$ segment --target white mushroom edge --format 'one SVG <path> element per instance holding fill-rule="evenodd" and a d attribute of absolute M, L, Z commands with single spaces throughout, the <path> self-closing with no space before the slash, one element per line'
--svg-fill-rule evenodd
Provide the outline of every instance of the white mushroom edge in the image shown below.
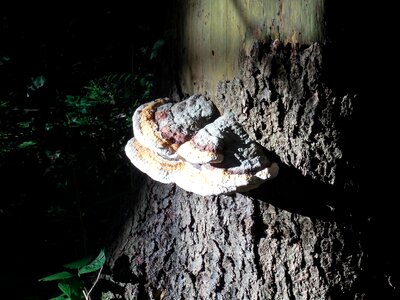
<path fill-rule="evenodd" d="M 182 188 L 188 191 L 204 196 L 226 194 L 236 192 L 244 192 L 258 187 L 264 182 L 277 176 L 279 167 L 277 163 L 269 161 L 258 144 L 251 140 L 231 113 L 223 115 L 201 129 L 188 141 L 180 145 L 172 144 L 163 138 L 158 130 L 154 117 L 155 108 L 168 102 L 166 99 L 158 99 L 142 105 L 136 110 L 133 116 L 133 125 L 134 137 L 126 144 L 125 151 L 132 164 L 155 180 L 164 183 L 175 183 Z M 242 142 L 240 146 L 236 146 L 239 138 Z M 227 149 L 231 146 L 235 149 Z"/>

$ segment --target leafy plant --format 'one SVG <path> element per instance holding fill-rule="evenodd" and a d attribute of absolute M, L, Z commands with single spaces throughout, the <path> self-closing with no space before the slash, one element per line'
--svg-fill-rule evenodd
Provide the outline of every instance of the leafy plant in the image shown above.
<path fill-rule="evenodd" d="M 30 79 L 30 83 L 27 87 L 27 89 L 31 91 L 35 91 L 41 88 L 45 85 L 46 81 L 46 78 L 42 75 L 38 75 L 40 76 L 33 77 Z"/>
<path fill-rule="evenodd" d="M 125 18 L 118 18 L 117 23 L 113 21 L 118 12 L 107 5 L 107 10 L 99 9 L 97 17 L 105 18 L 104 29 L 122 36 L 105 34 L 104 30 L 95 28 L 85 14 L 69 14 L 52 22 L 59 34 L 56 43 L 51 33 L 54 29 L 39 24 L 46 24 L 48 14 L 42 14 L 43 22 L 36 23 L 17 14 L 0 17 L 0 28 L 5 46 L 0 49 L 0 163 L 0 171 L 4 172 L 2 196 L 0 211 L 7 222 L 22 224 L 41 247 L 37 247 L 37 257 L 44 261 L 40 268 L 47 268 L 54 262 L 44 259 L 54 252 L 62 259 L 72 253 L 79 253 L 83 256 L 104 244 L 104 234 L 112 221 L 117 201 L 122 201 L 130 196 L 130 167 L 122 148 L 131 136 L 131 116 L 137 105 L 152 96 L 155 70 L 164 42 L 153 38 L 160 31 L 152 31 L 150 26 L 156 23 L 134 17 L 134 24 Z M 59 299 L 82 298 L 82 290 L 69 288 L 80 284 L 83 278 L 89 288 L 87 280 L 91 273 L 78 275 L 79 270 L 66 268 L 61 275 L 67 278 L 54 279 L 63 294 Z M 36 278 L 40 277 L 36 264 L 26 256 L 17 262 Z M 18 268 L 10 261 L 1 267 L 9 279 L 19 277 Z M 26 282 L 14 281 L 31 294 L 38 292 L 47 295 L 46 291 L 35 291 L 37 284 L 27 287 Z M 8 291 L 14 289 L 6 283 Z M 51 283 L 43 286 L 52 288 Z M 126 34 L 129 27 L 131 34 Z M 24 44 L 24 51 L 19 50 Z"/>
<path fill-rule="evenodd" d="M 90 294 L 97 283 L 106 259 L 104 250 L 101 250 L 99 254 L 93 260 L 93 257 L 86 257 L 81 259 L 64 265 L 64 268 L 68 269 L 68 271 L 62 271 L 39 279 L 39 281 L 58 281 L 58 288 L 61 290 L 62 294 L 50 300 L 79 300 L 83 299 L 87 300 L 90 299 Z M 98 272 L 96 279 L 88 291 L 85 287 L 85 283 L 81 275 Z"/>
<path fill-rule="evenodd" d="M 157 57 L 160 50 L 164 45 L 165 43 L 166 42 L 162 39 L 158 39 L 154 44 L 152 48 L 150 56 L 150 60 L 152 60 L 156 58 Z"/>
<path fill-rule="evenodd" d="M 32 147 L 36 146 L 37 142 L 33 141 L 26 141 L 22 142 L 22 143 L 18 145 L 18 148 L 23 149 Z"/>

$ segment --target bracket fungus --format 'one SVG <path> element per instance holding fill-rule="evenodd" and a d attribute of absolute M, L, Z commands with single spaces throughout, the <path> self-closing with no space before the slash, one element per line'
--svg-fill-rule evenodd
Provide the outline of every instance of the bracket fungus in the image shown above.
<path fill-rule="evenodd" d="M 167 98 L 157 100 L 141 105 L 135 112 L 132 119 L 134 136 L 126 145 L 125 152 L 135 166 L 155 180 L 164 183 L 175 183 L 182 188 L 188 191 L 205 196 L 247 191 L 257 187 L 267 180 L 275 177 L 278 173 L 279 168 L 276 163 L 271 163 L 266 156 L 262 147 L 251 139 L 237 121 L 231 112 L 220 116 L 212 102 L 207 100 L 202 95 L 194 95 L 185 100 L 177 103 L 170 103 Z"/>

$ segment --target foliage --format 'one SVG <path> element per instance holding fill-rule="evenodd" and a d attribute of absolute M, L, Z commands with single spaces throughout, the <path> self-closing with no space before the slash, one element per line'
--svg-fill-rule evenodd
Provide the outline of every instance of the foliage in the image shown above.
<path fill-rule="evenodd" d="M 43 177 L 46 191 L 57 198 L 42 199 L 42 203 L 47 203 L 45 218 L 51 222 L 59 222 L 78 225 L 79 231 L 69 238 L 80 242 L 76 246 L 86 252 L 90 244 L 97 245 L 96 237 L 92 235 L 91 242 L 86 235 L 88 231 L 95 232 L 89 227 L 92 219 L 96 219 L 98 215 L 111 213 L 108 207 L 116 198 L 129 194 L 130 169 L 123 151 L 124 145 L 131 135 L 131 116 L 139 101 L 151 92 L 151 78 L 145 74 L 141 76 L 128 73 L 115 72 L 90 80 L 85 84 L 80 94 L 58 94 L 51 107 L 28 106 L 44 86 L 38 87 L 46 78 L 36 83 L 38 90 L 34 91 L 31 87 L 26 88 L 33 93 L 20 105 L 11 98 L 1 101 L 0 112 L 3 117 L 0 121 L 2 129 L 0 133 L 0 167 L 6 168 L 10 162 L 13 170 L 23 170 L 32 164 L 31 170 L 38 173 L 37 178 Z M 121 188 L 122 183 L 126 184 Z"/>
<path fill-rule="evenodd" d="M 164 43 L 152 22 L 140 12 L 136 18 L 131 16 L 135 11 L 123 9 L 121 5 L 99 5 L 85 13 L 65 6 L 65 15 L 57 14 L 57 18 L 43 10 L 38 10 L 28 15 L 5 13 L 0 19 L 0 35 L 4 46 L 0 50 L 0 148 L 0 171 L 2 175 L 2 200 L 0 204 L 0 233 L 7 242 L 5 248 L 5 257 L 19 255 L 19 260 L 7 259 L 2 267 L 1 280 L 11 278 L 15 286 L 7 284 L 9 290 L 29 285 L 41 274 L 60 260 L 68 260 L 73 256 L 83 256 L 102 246 L 122 202 L 130 197 L 131 167 L 123 151 L 124 145 L 132 135 L 131 116 L 137 105 L 153 96 L 156 62 Z M 28 242 L 37 245 L 32 251 L 33 260 L 14 249 L 23 249 Z M 22 268 L 30 275 L 20 279 L 18 271 Z M 59 258 L 51 259 L 56 252 Z"/>
<path fill-rule="evenodd" d="M 101 250 L 97 257 L 93 259 L 93 257 L 86 257 L 81 259 L 64 265 L 65 268 L 71 271 L 64 271 L 50 275 L 40 279 L 39 281 L 58 281 L 58 287 L 62 292 L 62 294 L 52 299 L 67 299 L 71 300 L 88 299 L 91 292 L 99 277 L 101 271 L 105 263 L 105 255 L 104 250 Z M 99 271 L 97 278 L 92 287 L 88 292 L 85 287 L 85 283 L 81 275 L 86 274 L 97 272 Z"/>
<path fill-rule="evenodd" d="M 152 48 L 150 56 L 150 60 L 152 60 L 156 58 L 157 57 L 160 50 L 165 44 L 165 41 L 162 39 L 160 39 L 155 42 Z"/>

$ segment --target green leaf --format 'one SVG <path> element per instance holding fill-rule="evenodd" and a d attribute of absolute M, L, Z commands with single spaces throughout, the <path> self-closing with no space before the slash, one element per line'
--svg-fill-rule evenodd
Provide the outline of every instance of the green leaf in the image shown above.
<path fill-rule="evenodd" d="M 105 254 L 103 249 L 102 249 L 99 254 L 92 262 L 85 266 L 79 269 L 78 274 L 79 275 L 83 274 L 88 273 L 94 272 L 98 270 L 104 265 L 105 261 Z"/>
<path fill-rule="evenodd" d="M 39 279 L 39 281 L 48 281 L 61 280 L 70 278 L 74 276 L 74 275 L 69 272 L 65 271 L 57 273 L 56 273 L 43 278 Z"/>
<path fill-rule="evenodd" d="M 73 290 L 74 288 L 69 283 L 65 282 L 60 282 L 58 285 L 59 289 L 66 295 L 70 297 L 72 297 L 70 296 L 74 293 Z"/>
<path fill-rule="evenodd" d="M 79 101 L 80 103 L 81 98 L 80 96 L 66 95 L 65 102 L 67 107 L 70 107 L 75 108 L 73 107 L 79 106 Z"/>
<path fill-rule="evenodd" d="M 93 260 L 93 256 L 88 256 L 81 259 L 65 264 L 64 267 L 70 269 L 77 269 L 82 268 L 82 267 L 87 265 Z"/>
<path fill-rule="evenodd" d="M 18 148 L 23 149 L 35 146 L 38 143 L 34 141 L 25 141 L 18 145 Z"/>
<path fill-rule="evenodd" d="M 115 79 L 118 75 L 118 73 L 114 73 L 110 75 L 112 76 L 109 77 L 109 81 L 114 81 Z"/>
<path fill-rule="evenodd" d="M 166 42 L 162 39 L 158 40 L 154 43 L 154 44 L 151 51 L 150 60 L 151 60 L 157 57 L 159 51 L 165 43 Z"/>
<path fill-rule="evenodd" d="M 123 82 L 126 84 L 128 81 L 128 80 L 132 80 L 132 76 L 133 75 L 129 74 L 124 78 Z"/>
<path fill-rule="evenodd" d="M 84 298 L 83 294 L 84 286 L 82 281 L 76 278 L 72 278 L 64 280 L 58 284 L 59 289 L 65 294 L 72 300 L 79 300 Z"/>
<path fill-rule="evenodd" d="M 3 108 L 8 108 L 10 106 L 10 102 L 8 101 L 4 101 L 6 100 L 2 101 L 4 100 L 0 101 L 0 107 Z"/>
<path fill-rule="evenodd" d="M 44 86 L 45 82 L 46 82 L 46 78 L 42 75 L 40 75 L 33 79 L 33 82 L 32 82 L 35 88 L 38 89 Z"/>
<path fill-rule="evenodd" d="M 26 128 L 30 127 L 31 124 L 30 121 L 26 121 L 28 122 L 20 122 L 16 124 L 21 128 Z"/>
<path fill-rule="evenodd" d="M 31 79 L 31 84 L 27 87 L 28 89 L 33 91 L 37 90 L 41 88 L 45 85 L 46 81 L 46 79 L 43 75 L 39 75 L 41 76 L 33 77 Z"/>
<path fill-rule="evenodd" d="M 72 95 L 66 95 L 66 101 L 69 102 L 74 102 L 76 97 Z M 79 96 L 78 97 L 79 99 Z"/>
<path fill-rule="evenodd" d="M 144 76 L 143 78 L 141 78 L 139 82 L 141 86 L 146 86 L 147 80 Z"/>

